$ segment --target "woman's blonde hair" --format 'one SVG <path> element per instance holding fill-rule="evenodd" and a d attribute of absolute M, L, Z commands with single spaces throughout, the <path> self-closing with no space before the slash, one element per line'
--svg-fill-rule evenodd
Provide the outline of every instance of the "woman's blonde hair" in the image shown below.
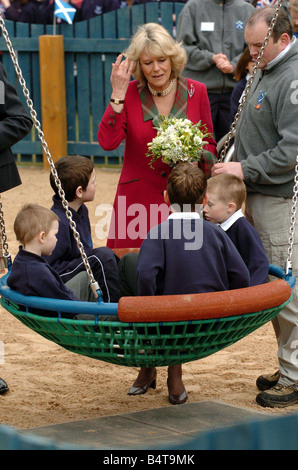
<path fill-rule="evenodd" d="M 142 53 L 145 52 L 152 57 L 161 57 L 165 56 L 170 58 L 171 62 L 171 79 L 178 77 L 186 65 L 187 59 L 187 54 L 181 43 L 178 43 L 174 40 L 166 29 L 157 23 L 148 23 L 138 27 L 138 29 L 132 38 L 130 45 L 123 53 L 123 55 L 133 61 L 134 65 L 132 73 L 135 79 L 142 85 L 146 85 L 146 80 L 142 70 L 141 65 L 139 60 Z"/>

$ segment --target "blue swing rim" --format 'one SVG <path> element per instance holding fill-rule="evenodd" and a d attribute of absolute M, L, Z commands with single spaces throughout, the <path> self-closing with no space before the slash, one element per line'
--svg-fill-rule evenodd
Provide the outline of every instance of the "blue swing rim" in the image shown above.
<path fill-rule="evenodd" d="M 97 323 L 101 315 L 113 316 L 118 315 L 118 303 L 109 303 L 103 302 L 101 296 L 97 302 L 74 301 L 50 298 L 45 297 L 27 296 L 21 294 L 13 290 L 7 286 L 7 279 L 11 271 L 8 271 L 5 275 L 0 278 L 0 296 L 7 300 L 24 307 L 30 313 L 28 309 L 32 308 L 44 311 L 57 312 L 57 319 L 61 318 L 61 313 L 67 313 L 85 315 L 94 315 Z M 296 283 L 296 279 L 290 270 L 287 275 L 281 267 L 270 264 L 269 269 L 269 274 L 287 282 L 292 290 Z"/>

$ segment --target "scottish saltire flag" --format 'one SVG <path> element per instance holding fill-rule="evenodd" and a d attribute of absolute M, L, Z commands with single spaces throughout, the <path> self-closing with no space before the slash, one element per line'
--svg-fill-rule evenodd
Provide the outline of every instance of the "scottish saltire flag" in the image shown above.
<path fill-rule="evenodd" d="M 70 24 L 72 24 L 76 11 L 76 9 L 75 9 L 67 3 L 61 0 L 55 0 L 55 4 L 54 15 L 66 21 Z"/>
<path fill-rule="evenodd" d="M 261 1 L 257 1 L 256 7 L 258 8 L 262 7 L 269 6 L 277 4 L 278 0 L 259 0 Z"/>

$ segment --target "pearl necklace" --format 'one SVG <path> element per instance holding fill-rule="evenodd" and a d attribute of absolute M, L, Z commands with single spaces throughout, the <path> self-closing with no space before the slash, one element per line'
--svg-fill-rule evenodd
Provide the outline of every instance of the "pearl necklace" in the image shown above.
<path fill-rule="evenodd" d="M 163 96 L 167 96 L 171 91 L 174 85 L 175 80 L 173 79 L 172 79 L 169 85 L 166 89 L 161 92 L 159 92 L 153 89 L 152 88 L 149 83 L 148 81 L 147 83 L 150 93 L 154 96 L 159 96 L 159 97 Z"/>

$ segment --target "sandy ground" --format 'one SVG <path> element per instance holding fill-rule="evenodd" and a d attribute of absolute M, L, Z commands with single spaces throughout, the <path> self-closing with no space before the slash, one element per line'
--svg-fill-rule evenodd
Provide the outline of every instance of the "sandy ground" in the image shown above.
<path fill-rule="evenodd" d="M 0 423 L 23 429 L 97 417 L 173 405 L 168 404 L 166 382 L 167 368 L 158 368 L 157 389 L 139 397 L 128 396 L 127 392 L 137 374 L 137 369 L 113 365 L 71 353 L 38 335 L 26 327 L 0 307 L 0 345 L 4 343 L 4 361 L 0 360 L 0 376 L 6 380 L 10 389 L 5 395 L 0 396 Z M 298 412 L 297 405 L 285 409 L 265 409 L 258 406 L 254 400 L 258 391 L 255 385 L 256 378 L 262 373 L 274 372 L 278 368 L 276 354 L 276 339 L 271 324 L 267 324 L 252 334 L 230 347 L 202 360 L 183 365 L 184 382 L 189 398 L 188 403 L 209 400 L 218 400 L 225 403 L 277 415 Z M 52 192 L 48 182 L 49 174 L 47 170 L 35 168 L 21 168 L 22 185 L 1 195 L 10 252 L 15 257 L 18 247 L 13 231 L 13 222 L 16 214 L 25 202 L 35 202 L 50 208 Z M 103 246 L 106 240 L 97 240 L 95 233 L 95 228 L 99 218 L 95 208 L 102 203 L 112 204 L 119 175 L 119 170 L 96 169 L 98 183 L 95 201 L 88 204 L 95 246 Z"/>

